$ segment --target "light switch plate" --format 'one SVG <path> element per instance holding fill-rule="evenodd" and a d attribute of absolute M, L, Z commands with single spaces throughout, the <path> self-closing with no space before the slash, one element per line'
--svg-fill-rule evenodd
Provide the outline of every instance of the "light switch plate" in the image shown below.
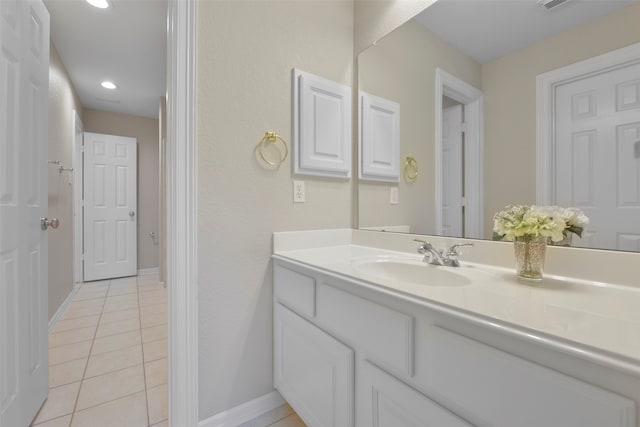
<path fill-rule="evenodd" d="M 294 180 L 293 183 L 293 199 L 294 203 L 304 203 L 305 201 L 305 183 L 304 181 Z"/>
<path fill-rule="evenodd" d="M 398 187 L 391 187 L 390 190 L 390 204 L 395 205 L 399 204 L 398 203 Z"/>

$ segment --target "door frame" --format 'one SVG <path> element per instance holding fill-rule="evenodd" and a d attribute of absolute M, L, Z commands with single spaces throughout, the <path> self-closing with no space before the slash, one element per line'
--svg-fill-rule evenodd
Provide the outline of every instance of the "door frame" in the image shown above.
<path fill-rule="evenodd" d="M 199 424 L 198 399 L 198 328 L 197 279 L 197 221 L 196 208 L 197 186 L 196 113 L 196 61 L 197 7 L 195 0 L 169 0 L 167 15 L 167 68 L 166 141 L 165 176 L 166 200 L 165 211 L 167 228 L 161 231 L 167 240 L 167 278 L 169 309 L 168 343 L 169 425 L 195 427 Z M 81 190 L 77 180 L 82 180 L 82 147 L 78 146 L 74 136 L 73 165 L 74 171 L 74 189 Z M 74 193 L 74 212 L 82 212 L 81 196 Z M 74 245 L 74 280 L 76 276 L 76 263 L 83 262 Z M 75 221 L 74 234 L 82 236 L 82 221 Z M 73 126 L 74 132 L 80 119 L 78 114 L 74 111 Z"/>
<path fill-rule="evenodd" d="M 196 0 L 168 0 L 167 67 L 167 122 L 166 161 L 166 211 L 167 227 L 164 231 L 167 244 L 167 280 L 169 307 L 169 369 L 168 373 L 169 393 L 169 425 L 175 426 L 196 427 L 199 421 L 198 404 L 198 360 L 197 239 L 197 157 L 196 134 L 196 77 L 197 7 Z"/>
<path fill-rule="evenodd" d="M 73 140 L 72 160 L 73 178 L 73 271 L 74 287 L 83 282 L 83 183 L 83 163 L 84 137 L 84 125 L 77 111 L 74 108 L 72 117 Z M 78 130 L 82 136 L 81 140 L 77 139 Z"/>
<path fill-rule="evenodd" d="M 540 205 L 550 205 L 554 203 L 555 197 L 554 191 L 555 175 L 555 90 L 557 86 L 611 71 L 622 67 L 640 63 L 640 42 L 628 46 L 541 74 L 536 77 L 536 203 Z"/>
<path fill-rule="evenodd" d="M 442 233 L 442 207 L 443 195 L 442 156 L 443 152 L 442 141 L 442 97 L 446 96 L 464 104 L 465 124 L 465 163 L 464 167 L 465 175 L 465 237 L 476 238 L 482 238 L 483 222 L 483 209 L 484 201 L 483 197 L 484 167 L 483 159 L 484 153 L 484 97 L 481 91 L 440 68 L 436 68 L 435 85 L 435 204 L 435 233 Z"/>

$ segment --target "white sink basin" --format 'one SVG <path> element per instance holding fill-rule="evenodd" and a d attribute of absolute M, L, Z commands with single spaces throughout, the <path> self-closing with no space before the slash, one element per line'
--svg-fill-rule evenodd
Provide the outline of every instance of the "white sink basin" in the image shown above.
<path fill-rule="evenodd" d="M 420 260 L 407 259 L 383 258 L 384 259 L 364 260 L 353 261 L 353 266 L 359 273 L 363 275 L 419 285 L 448 287 L 453 286 L 466 286 L 471 284 L 471 280 L 459 272 L 457 272 L 455 267 L 437 266 L 431 265 Z"/>

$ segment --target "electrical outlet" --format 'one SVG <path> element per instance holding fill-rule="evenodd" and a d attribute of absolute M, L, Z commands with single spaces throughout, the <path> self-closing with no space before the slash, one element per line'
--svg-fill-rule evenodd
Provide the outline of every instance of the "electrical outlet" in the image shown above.
<path fill-rule="evenodd" d="M 395 205 L 399 204 L 398 203 L 398 187 L 391 187 L 390 190 L 390 204 Z"/>
<path fill-rule="evenodd" d="M 305 183 L 304 181 L 300 181 L 294 180 L 293 183 L 293 199 L 294 203 L 304 203 L 305 201 Z"/>

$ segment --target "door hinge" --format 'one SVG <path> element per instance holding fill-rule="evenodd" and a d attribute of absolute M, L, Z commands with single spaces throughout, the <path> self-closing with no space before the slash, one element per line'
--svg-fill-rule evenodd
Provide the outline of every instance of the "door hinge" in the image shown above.
<path fill-rule="evenodd" d="M 463 207 L 466 207 L 466 197 L 462 197 L 461 202 Z"/>
<path fill-rule="evenodd" d="M 462 123 L 461 124 L 461 130 L 463 133 L 467 132 L 467 124 L 468 123 L 464 122 Z"/>

